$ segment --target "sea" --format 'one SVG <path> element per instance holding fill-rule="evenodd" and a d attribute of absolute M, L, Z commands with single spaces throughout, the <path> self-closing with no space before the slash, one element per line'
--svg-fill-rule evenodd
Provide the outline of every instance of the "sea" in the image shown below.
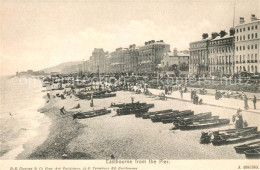
<path fill-rule="evenodd" d="M 42 85 L 40 79 L 29 77 L 1 77 L 0 80 L 0 159 L 17 159 L 17 156 L 24 151 L 26 144 L 33 141 L 39 134 L 41 128 L 41 124 L 48 120 L 45 115 L 37 111 L 40 107 L 44 106 L 44 100 L 43 98 L 44 94 Z"/>

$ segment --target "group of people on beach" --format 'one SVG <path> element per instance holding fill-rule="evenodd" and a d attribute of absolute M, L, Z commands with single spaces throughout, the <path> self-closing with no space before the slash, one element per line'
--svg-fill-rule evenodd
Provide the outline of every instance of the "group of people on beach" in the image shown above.
<path fill-rule="evenodd" d="M 236 114 L 232 116 L 232 121 L 235 125 L 235 128 L 238 129 L 244 128 L 248 126 L 248 124 L 246 120 L 244 122 L 243 117 L 241 113 L 242 111 L 240 108 L 238 109 Z"/>
<path fill-rule="evenodd" d="M 200 105 L 203 103 L 203 99 L 201 98 L 200 100 L 199 97 L 197 94 L 197 90 L 193 89 L 191 89 L 191 99 L 193 102 L 193 104 Z"/>
<path fill-rule="evenodd" d="M 244 102 L 244 107 L 247 111 L 249 108 L 248 103 L 248 99 L 247 95 L 244 94 L 243 98 Z M 253 97 L 252 103 L 253 101 L 254 109 L 255 111 L 256 107 L 257 99 L 255 95 Z"/>

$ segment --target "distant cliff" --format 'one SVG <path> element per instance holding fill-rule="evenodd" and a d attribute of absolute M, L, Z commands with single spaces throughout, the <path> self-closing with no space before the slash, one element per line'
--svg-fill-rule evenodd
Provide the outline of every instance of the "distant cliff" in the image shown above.
<path fill-rule="evenodd" d="M 74 61 L 72 62 L 66 62 L 53 67 L 48 68 L 40 70 L 40 71 L 44 71 L 46 73 L 57 72 L 61 73 L 60 72 L 65 69 L 65 67 L 75 65 L 81 64 L 84 62 L 80 61 Z"/>

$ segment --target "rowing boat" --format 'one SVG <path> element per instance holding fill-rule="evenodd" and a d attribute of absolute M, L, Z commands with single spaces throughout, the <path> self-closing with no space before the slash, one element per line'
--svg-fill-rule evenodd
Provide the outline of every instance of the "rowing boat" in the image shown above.
<path fill-rule="evenodd" d="M 207 112 L 205 113 L 201 113 L 194 115 L 192 115 L 188 117 L 178 117 L 175 119 L 173 119 L 173 124 L 176 125 L 177 125 L 182 122 L 187 122 L 198 121 L 196 120 L 211 118 L 212 116 L 211 112 Z"/>
<path fill-rule="evenodd" d="M 229 124 L 230 123 L 230 119 L 216 119 L 212 118 L 214 119 L 206 119 L 201 121 L 195 122 L 190 123 L 192 124 L 185 124 L 179 125 L 180 130 L 187 130 L 204 129 L 209 128 L 216 127 Z"/>
<path fill-rule="evenodd" d="M 124 115 L 133 114 L 140 113 L 140 114 L 148 112 L 149 108 L 150 107 L 143 106 L 139 107 L 126 107 L 115 110 L 117 111 L 117 115 Z"/>
<path fill-rule="evenodd" d="M 258 141 L 250 143 L 237 146 L 234 147 L 234 148 L 236 151 L 236 153 L 244 153 L 244 151 L 249 150 L 255 149 L 256 148 L 260 148 L 260 141 Z"/>
<path fill-rule="evenodd" d="M 167 119 L 169 118 L 174 119 L 178 117 L 190 116 L 194 114 L 194 112 L 190 110 L 186 110 L 182 111 L 181 112 L 177 110 L 173 110 L 173 111 L 167 113 L 163 113 L 152 115 L 150 117 L 153 123 L 154 122 L 162 122 L 163 119 Z"/>
<path fill-rule="evenodd" d="M 96 110 L 85 112 L 79 112 L 75 114 L 73 114 L 73 118 L 76 119 L 83 119 L 90 118 L 103 115 L 110 113 L 111 113 L 111 110 L 101 109 L 100 110 Z"/>
<path fill-rule="evenodd" d="M 234 136 L 232 136 L 228 137 L 223 135 L 224 136 L 220 135 L 214 135 L 213 133 L 214 138 L 211 141 L 213 145 L 217 145 L 230 144 L 238 143 L 247 141 L 251 140 L 258 139 L 260 138 L 260 131 L 257 131 L 257 132 L 242 134 Z"/>
<path fill-rule="evenodd" d="M 246 158 L 251 159 L 259 159 L 260 157 L 260 147 L 250 150 L 248 150 L 244 151 Z"/>
<path fill-rule="evenodd" d="M 153 112 L 149 112 L 142 115 L 142 118 L 145 119 L 149 119 L 151 115 L 153 115 L 161 113 L 167 113 L 172 111 L 172 109 L 165 109 L 167 110 L 162 110 Z"/>
<path fill-rule="evenodd" d="M 162 120 L 163 119 L 171 117 L 175 117 L 181 115 L 178 113 L 181 113 L 177 110 L 172 110 L 171 112 L 161 113 L 156 114 L 154 115 L 150 115 L 150 117 L 153 123 L 154 122 L 161 122 Z"/>
<path fill-rule="evenodd" d="M 225 138 L 233 137 L 244 134 L 248 134 L 257 132 L 257 129 L 259 129 L 255 126 L 251 127 L 250 127 L 238 129 L 227 129 L 221 130 L 210 132 L 202 132 L 201 138 L 200 139 L 200 143 L 205 144 L 210 143 L 211 141 L 212 134 L 221 136 L 225 136 Z"/>
<path fill-rule="evenodd" d="M 145 103 L 135 102 L 133 103 L 111 103 L 110 107 L 118 107 L 122 108 L 120 107 L 131 106 L 138 106 L 136 105 L 140 106 L 144 106 L 147 104 L 144 102 Z"/>

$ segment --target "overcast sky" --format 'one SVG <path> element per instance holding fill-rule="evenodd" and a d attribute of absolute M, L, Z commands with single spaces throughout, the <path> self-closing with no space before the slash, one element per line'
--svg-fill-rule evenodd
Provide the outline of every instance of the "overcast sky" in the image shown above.
<path fill-rule="evenodd" d="M 255 14 L 260 19 L 260 0 L 195 0 L 191 1 L 185 0 L 140 0 L 142 1 L 132 0 L 119 1 L 117 0 L 101 0 L 97 1 L 91 0 L 1 0 L 0 17 L 1 30 L 0 39 L 0 53 L 1 75 L 13 74 L 17 71 L 23 71 L 29 69 L 37 70 L 52 66 L 69 61 L 74 61 L 87 60 L 94 48 L 102 48 L 106 51 L 110 52 L 119 47 L 125 48 L 132 44 L 143 45 L 145 41 L 152 40 L 162 40 L 171 45 L 171 49 L 176 48 L 180 50 L 188 49 L 190 42 L 201 39 L 202 33 L 218 32 L 221 30 L 229 31 L 233 24 L 234 2 L 236 2 L 235 24 L 237 24 L 240 16 L 246 17 L 245 20 L 249 20 L 251 14 Z"/>

